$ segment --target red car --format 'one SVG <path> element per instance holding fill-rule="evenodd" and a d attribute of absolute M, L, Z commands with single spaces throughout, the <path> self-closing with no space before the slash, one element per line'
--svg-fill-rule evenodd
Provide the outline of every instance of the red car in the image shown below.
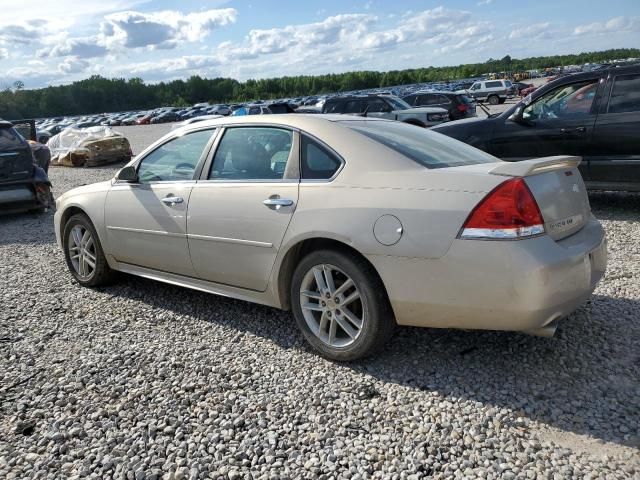
<path fill-rule="evenodd" d="M 150 123 L 152 116 L 153 115 L 145 115 L 137 120 L 136 119 L 136 124 L 139 125 L 145 125 L 150 124 Z"/>

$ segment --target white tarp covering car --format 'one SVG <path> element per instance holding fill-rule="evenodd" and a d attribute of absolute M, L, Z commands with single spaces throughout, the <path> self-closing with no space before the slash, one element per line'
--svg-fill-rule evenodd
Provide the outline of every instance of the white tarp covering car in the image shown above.
<path fill-rule="evenodd" d="M 106 126 L 97 126 L 83 129 L 67 128 L 51 138 L 48 143 L 52 157 L 52 165 L 77 167 L 84 166 L 93 166 L 120 161 L 127 161 L 131 159 L 132 153 L 128 139 L 121 134 Z"/>

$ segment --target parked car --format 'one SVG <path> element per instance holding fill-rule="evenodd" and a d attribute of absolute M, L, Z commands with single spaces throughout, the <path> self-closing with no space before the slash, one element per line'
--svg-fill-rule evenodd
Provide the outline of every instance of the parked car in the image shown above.
<path fill-rule="evenodd" d="M 464 90 L 459 93 L 466 93 L 473 97 L 477 101 L 483 102 L 485 101 L 492 105 L 496 105 L 500 103 L 504 103 L 508 98 L 512 98 L 514 95 L 514 89 L 511 81 L 502 79 L 500 80 L 494 80 L 478 81 L 472 84 L 468 90 Z"/>
<path fill-rule="evenodd" d="M 176 112 L 172 111 L 165 111 L 151 118 L 150 123 L 153 124 L 165 123 L 178 121 L 180 118 Z"/>
<path fill-rule="evenodd" d="M 474 100 L 467 95 L 458 93 L 442 91 L 420 91 L 403 97 L 403 100 L 411 106 L 424 106 L 445 108 L 448 111 L 450 120 L 455 120 L 465 118 L 476 117 L 476 105 Z"/>
<path fill-rule="evenodd" d="M 470 144 L 480 149 L 506 160 L 517 161 L 534 157 L 558 155 L 574 155 L 583 157 L 580 169 L 588 187 L 592 189 L 623 190 L 640 190 L 640 143 L 638 135 L 640 131 L 640 65 L 624 67 L 616 67 L 568 75 L 544 85 L 516 105 L 501 114 L 484 119 L 453 123 L 435 127 L 436 131 Z"/>
<path fill-rule="evenodd" d="M 272 112 L 268 106 L 264 105 L 257 105 L 249 105 L 243 106 L 235 110 L 231 114 L 231 116 L 261 115 L 272 114 Z"/>
<path fill-rule="evenodd" d="M 184 127 L 185 126 L 204 121 L 209 120 L 220 118 L 223 116 L 221 115 L 203 115 L 201 116 L 193 117 L 178 123 L 174 124 L 172 127 L 173 130 Z"/>
<path fill-rule="evenodd" d="M 512 84 L 518 96 L 524 96 L 527 94 L 523 94 L 524 91 L 533 88 L 534 86 L 533 84 L 521 82 L 517 82 Z"/>
<path fill-rule="evenodd" d="M 54 200 L 51 191 L 51 184 L 45 170 L 35 163 L 32 147 L 26 139 L 16 130 L 11 122 L 0 120 L 0 213 L 9 213 L 28 210 L 43 212 L 54 206 Z"/>
<path fill-rule="evenodd" d="M 48 174 L 48 170 L 51 163 L 51 155 L 50 150 L 46 144 L 49 139 L 46 134 L 36 128 L 36 122 L 32 119 L 22 119 L 18 120 L 10 120 L 13 127 L 28 143 L 31 148 L 34 162 L 35 165 L 43 169 L 46 174 Z"/>
<path fill-rule="evenodd" d="M 524 331 L 539 335 L 552 335 L 558 322 L 585 302 L 606 270 L 606 243 L 603 228 L 591 214 L 585 188 L 576 166 L 580 159 L 566 157 L 509 163 L 427 129 L 383 119 L 295 114 L 226 118 L 197 123 L 169 133 L 135 158 L 111 180 L 70 190 L 59 198 L 54 230 L 71 274 L 82 286 L 95 287 L 111 281 L 115 270 L 284 309 L 290 309 L 309 344 L 333 360 L 353 360 L 373 352 L 387 341 L 397 324 L 430 327 Z M 514 292 L 505 302 L 505 291 Z"/>
<path fill-rule="evenodd" d="M 403 100 L 395 96 L 389 95 L 369 95 L 365 96 L 353 96 L 335 97 L 327 99 L 322 106 L 322 113 L 345 114 L 395 120 L 423 127 L 429 127 L 449 120 L 449 115 L 446 109 L 435 107 L 412 107 Z"/>

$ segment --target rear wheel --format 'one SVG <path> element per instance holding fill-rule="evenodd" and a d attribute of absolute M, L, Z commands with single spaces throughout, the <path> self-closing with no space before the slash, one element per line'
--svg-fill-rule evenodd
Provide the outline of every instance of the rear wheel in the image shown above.
<path fill-rule="evenodd" d="M 94 287 L 107 284 L 113 280 L 115 273 L 108 265 L 96 231 L 88 217 L 83 214 L 77 214 L 70 217 L 64 227 L 62 240 L 66 262 L 71 273 L 82 286 Z"/>
<path fill-rule="evenodd" d="M 499 103 L 499 97 L 495 95 L 492 95 L 488 97 L 488 103 L 491 105 L 498 105 Z"/>
<path fill-rule="evenodd" d="M 364 357 L 380 349 L 391 336 L 395 327 L 395 321 L 383 286 L 376 273 L 364 259 L 333 250 L 323 250 L 310 253 L 300 262 L 293 275 L 291 287 L 291 300 L 293 312 L 298 325 L 308 342 L 324 356 L 332 360 L 347 361 Z"/>

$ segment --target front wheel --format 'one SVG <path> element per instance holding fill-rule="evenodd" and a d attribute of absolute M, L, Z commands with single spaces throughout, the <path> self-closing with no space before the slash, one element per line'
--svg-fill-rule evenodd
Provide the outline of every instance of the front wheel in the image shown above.
<path fill-rule="evenodd" d="M 293 312 L 297 323 L 307 341 L 320 353 L 327 358 L 339 361 L 347 361 L 359 359 L 380 349 L 391 336 L 396 324 L 384 287 L 374 270 L 364 259 L 338 251 L 324 250 L 310 253 L 300 262 L 293 275 L 291 286 L 291 300 Z"/>
<path fill-rule="evenodd" d="M 116 273 L 108 265 L 96 231 L 89 218 L 83 214 L 77 214 L 70 217 L 63 229 L 63 247 L 67 266 L 74 277 L 82 286 L 95 287 L 110 283 Z"/>

